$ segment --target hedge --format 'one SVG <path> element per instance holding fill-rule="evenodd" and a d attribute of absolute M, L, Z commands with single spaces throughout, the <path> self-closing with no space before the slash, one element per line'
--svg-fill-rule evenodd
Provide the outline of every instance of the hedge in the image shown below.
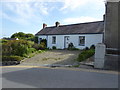
<path fill-rule="evenodd" d="M 94 49 L 88 49 L 90 50 L 85 50 L 81 52 L 78 56 L 77 61 L 81 62 L 82 61 L 87 60 L 85 59 L 89 58 L 94 55 L 95 51 Z"/>

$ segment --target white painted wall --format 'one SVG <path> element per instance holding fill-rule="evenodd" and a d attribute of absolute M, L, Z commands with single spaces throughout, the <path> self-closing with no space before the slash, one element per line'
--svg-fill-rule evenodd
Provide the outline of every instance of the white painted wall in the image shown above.
<path fill-rule="evenodd" d="M 65 36 L 69 36 L 70 38 L 69 37 L 69 42 L 72 42 L 76 48 L 82 49 L 86 47 L 89 47 L 94 44 L 95 45 L 99 43 L 102 43 L 103 38 L 103 34 L 77 34 L 73 35 L 47 35 L 49 36 L 42 35 L 37 38 L 47 39 L 47 46 L 50 48 L 52 48 L 52 46 L 55 46 L 59 49 L 64 49 L 64 38 Z M 85 36 L 85 46 L 79 46 L 79 36 Z M 52 44 L 52 37 L 55 36 L 56 36 L 56 44 Z"/>
<path fill-rule="evenodd" d="M 41 35 L 39 36 L 38 37 L 38 43 L 40 43 L 40 38 L 45 39 L 47 39 L 47 36 L 45 35 Z"/>

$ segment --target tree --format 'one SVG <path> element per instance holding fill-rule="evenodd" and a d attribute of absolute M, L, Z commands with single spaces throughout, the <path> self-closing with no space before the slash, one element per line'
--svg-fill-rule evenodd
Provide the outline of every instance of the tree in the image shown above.
<path fill-rule="evenodd" d="M 32 34 L 25 34 L 25 37 L 28 38 L 30 37 L 34 37 L 34 35 Z"/>
<path fill-rule="evenodd" d="M 22 32 L 17 32 L 19 33 L 14 33 L 11 37 L 11 38 L 15 38 L 24 39 L 26 34 Z"/>
<path fill-rule="evenodd" d="M 29 33 L 27 34 L 26 34 L 22 32 L 17 32 L 19 33 L 15 33 L 10 37 L 13 38 L 17 38 L 27 40 L 34 41 L 35 37 L 34 35 Z"/>

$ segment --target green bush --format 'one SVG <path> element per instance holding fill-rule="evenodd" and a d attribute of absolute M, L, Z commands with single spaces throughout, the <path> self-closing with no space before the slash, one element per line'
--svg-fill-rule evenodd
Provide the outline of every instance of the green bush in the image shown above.
<path fill-rule="evenodd" d="M 88 46 L 87 48 L 86 46 L 84 50 L 89 50 Z"/>
<path fill-rule="evenodd" d="M 52 46 L 52 49 L 56 49 L 56 46 Z"/>
<path fill-rule="evenodd" d="M 68 50 L 72 50 L 74 47 L 73 43 L 69 43 L 68 46 Z"/>
<path fill-rule="evenodd" d="M 7 43 L 9 41 L 5 39 L 0 39 L 0 43 Z"/>
<path fill-rule="evenodd" d="M 31 46 L 37 50 L 41 49 L 40 48 L 40 44 L 35 43 L 33 44 L 35 45 Z"/>
<path fill-rule="evenodd" d="M 46 39 L 42 39 L 40 43 L 41 44 L 36 45 L 38 44 L 32 45 L 38 50 L 45 50 L 47 47 L 47 40 Z"/>
<path fill-rule="evenodd" d="M 17 32 L 19 33 L 15 33 L 10 37 L 13 38 L 17 38 L 27 40 L 34 41 L 35 37 L 34 35 L 29 33 L 28 34 L 21 32 Z"/>
<path fill-rule="evenodd" d="M 95 49 L 95 45 L 91 45 L 90 48 L 91 49 Z"/>
<path fill-rule="evenodd" d="M 35 36 L 34 38 L 34 42 L 37 43 L 38 43 L 38 37 Z"/>
<path fill-rule="evenodd" d="M 81 62 L 82 61 L 87 60 L 85 59 L 89 58 L 94 55 L 95 51 L 94 49 L 88 49 L 90 50 L 85 50 L 81 52 L 78 56 L 77 61 Z"/>
<path fill-rule="evenodd" d="M 20 61 L 24 58 L 23 57 L 17 56 L 2 56 L 2 60 L 3 62 L 6 61 Z"/>
<path fill-rule="evenodd" d="M 35 51 L 35 48 L 34 51 L 32 47 L 34 43 L 35 42 L 23 40 L 11 40 L 6 43 L 2 44 L 2 55 L 8 55 L 8 56 L 12 55 L 15 56 L 13 55 L 21 56 L 25 56 L 23 55 L 28 54 Z M 32 49 L 31 50 L 31 48 L 32 48 Z"/>
<path fill-rule="evenodd" d="M 33 53 L 37 50 L 34 48 L 29 48 L 27 53 L 30 54 L 28 53 Z"/>
<path fill-rule="evenodd" d="M 46 48 L 46 46 L 44 42 L 41 42 L 39 48 L 41 50 L 45 50 Z"/>

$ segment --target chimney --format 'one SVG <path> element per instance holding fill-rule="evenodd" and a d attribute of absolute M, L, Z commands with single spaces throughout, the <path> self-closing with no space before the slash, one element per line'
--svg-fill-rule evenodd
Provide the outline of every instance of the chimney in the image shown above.
<path fill-rule="evenodd" d="M 43 29 L 47 27 L 47 24 L 43 23 Z"/>
<path fill-rule="evenodd" d="M 55 23 L 56 27 L 59 27 L 61 25 L 59 24 L 61 23 L 57 22 Z"/>

